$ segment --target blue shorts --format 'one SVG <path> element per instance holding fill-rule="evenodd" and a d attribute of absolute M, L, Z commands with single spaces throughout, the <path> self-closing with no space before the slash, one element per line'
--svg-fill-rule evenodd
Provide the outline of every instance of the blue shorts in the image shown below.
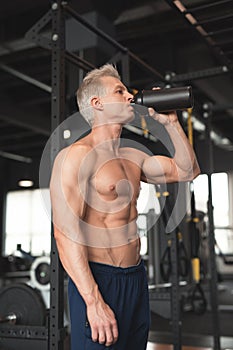
<path fill-rule="evenodd" d="M 91 336 L 91 330 L 87 321 L 86 306 L 82 298 L 72 280 L 70 278 L 68 289 L 71 329 L 71 350 L 101 350 L 105 349 L 114 350 L 145 350 L 147 346 L 147 342 L 150 323 L 149 297 L 148 290 L 147 277 L 143 261 L 141 261 L 138 265 L 126 268 L 116 267 L 99 263 L 90 262 L 90 267 L 104 300 L 108 304 L 115 314 L 118 326 L 119 335 L 118 340 L 114 345 L 107 347 L 104 345 L 92 341 Z"/>

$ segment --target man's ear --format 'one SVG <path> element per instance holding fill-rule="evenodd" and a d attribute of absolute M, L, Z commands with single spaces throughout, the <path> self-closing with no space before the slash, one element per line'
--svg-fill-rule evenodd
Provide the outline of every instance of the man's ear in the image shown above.
<path fill-rule="evenodd" d="M 96 96 L 94 96 L 93 98 L 92 96 L 91 103 L 92 107 L 99 110 L 103 110 L 103 104 L 101 102 L 100 98 Z"/>

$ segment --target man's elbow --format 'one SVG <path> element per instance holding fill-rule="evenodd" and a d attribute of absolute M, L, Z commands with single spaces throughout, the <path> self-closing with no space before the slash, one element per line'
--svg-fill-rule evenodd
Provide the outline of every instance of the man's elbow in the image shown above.
<path fill-rule="evenodd" d="M 186 173 L 186 180 L 184 181 L 191 181 L 193 180 L 201 173 L 200 168 L 197 164 L 196 166 L 192 168 L 189 172 Z"/>
<path fill-rule="evenodd" d="M 194 180 L 200 173 L 201 173 L 200 168 L 197 164 L 195 166 L 190 169 L 185 171 L 183 170 L 178 171 L 178 176 L 179 182 L 186 182 Z"/>
<path fill-rule="evenodd" d="M 201 171 L 199 166 L 197 165 L 198 166 L 194 169 L 193 176 L 192 180 L 196 178 L 197 176 L 201 174 Z"/>
<path fill-rule="evenodd" d="M 198 163 L 195 159 L 193 167 L 192 172 L 191 180 L 190 181 L 194 179 L 199 175 L 200 175 L 201 171 Z"/>
<path fill-rule="evenodd" d="M 54 224 L 53 227 L 53 232 L 54 238 L 57 244 L 57 245 L 61 245 L 63 244 L 65 239 L 66 239 L 66 235 L 64 231 L 64 228 L 63 227 L 59 227 L 58 229 L 58 226 Z"/>

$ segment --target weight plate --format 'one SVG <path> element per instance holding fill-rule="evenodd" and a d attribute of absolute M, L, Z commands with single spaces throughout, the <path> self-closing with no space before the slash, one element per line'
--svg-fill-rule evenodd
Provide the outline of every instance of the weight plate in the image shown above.
<path fill-rule="evenodd" d="M 32 286 L 40 290 L 49 290 L 50 286 L 50 257 L 44 256 L 35 259 L 31 266 L 30 274 Z"/>
<path fill-rule="evenodd" d="M 45 322 L 45 317 L 46 309 L 41 295 L 34 289 L 26 284 L 20 283 L 15 283 L 5 287 L 0 290 L 0 318 L 2 319 L 10 314 L 15 314 L 17 318 L 16 320 L 16 324 L 23 325 L 38 326 L 42 326 Z"/>

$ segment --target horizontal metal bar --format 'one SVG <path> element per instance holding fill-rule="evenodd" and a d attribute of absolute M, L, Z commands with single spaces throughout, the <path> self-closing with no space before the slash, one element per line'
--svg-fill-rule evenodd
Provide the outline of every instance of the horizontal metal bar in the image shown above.
<path fill-rule="evenodd" d="M 33 326 L 13 325 L 14 326 L 6 325 L 1 325 L 0 333 L 0 337 L 3 338 L 14 338 L 27 339 L 34 340 L 32 339 L 43 340 L 47 340 L 48 338 L 48 329 L 45 327 Z"/>
<path fill-rule="evenodd" d="M 221 41 L 215 41 L 213 45 L 212 43 L 212 46 L 217 47 L 221 47 L 221 48 L 226 45 L 231 44 L 233 41 L 233 35 L 231 39 L 228 39 L 224 41 L 223 40 Z"/>
<path fill-rule="evenodd" d="M 154 136 L 149 133 L 149 129 L 147 134 L 144 133 L 143 129 L 140 128 L 132 125 L 124 125 L 124 129 L 125 129 L 136 134 L 144 137 L 145 138 L 150 140 L 151 141 L 156 142 L 158 141 Z"/>
<path fill-rule="evenodd" d="M 6 72 L 9 73 L 14 76 L 37 87 L 44 91 L 51 93 L 52 89 L 51 86 L 49 86 L 29 76 L 14 69 L 4 64 L 1 64 L 0 62 L 0 69 L 1 69 Z"/>
<path fill-rule="evenodd" d="M 23 119 L 24 115 L 26 114 L 20 111 L 16 115 L 17 111 L 16 107 L 12 108 L 11 108 L 10 104 L 9 106 L 5 106 L 1 105 L 0 116 L 0 121 L 2 121 L 6 122 L 11 125 L 24 128 L 30 130 L 31 130 L 36 133 L 41 134 L 47 136 L 45 137 L 50 136 L 50 131 L 47 127 L 46 123 L 42 123 L 44 124 L 42 125 L 39 114 L 34 115 L 33 122 L 33 123 L 28 118 Z M 39 120 L 38 124 L 34 124 L 36 120 Z"/>
<path fill-rule="evenodd" d="M 6 145 L 1 145 L 0 147 L 7 151 L 12 152 L 12 150 L 14 151 L 15 149 L 20 150 L 20 151 L 29 149 L 30 151 L 34 148 L 35 148 L 39 147 L 44 148 L 45 144 L 46 144 L 46 140 L 44 141 L 40 140 L 42 141 L 26 142 L 22 143 L 17 143 Z"/>
<path fill-rule="evenodd" d="M 230 33 L 228 32 L 233 31 L 233 27 L 228 27 L 230 28 L 227 28 L 219 30 L 209 32 L 205 35 L 204 35 L 205 37 L 209 36 L 213 36 L 221 34 Z"/>
<path fill-rule="evenodd" d="M 91 69 L 94 69 L 95 67 L 94 65 L 84 59 L 73 53 L 69 51 L 65 51 L 65 58 L 71 62 L 78 65 L 79 66 L 81 66 L 81 68 L 87 71 Z"/>
<path fill-rule="evenodd" d="M 24 140 L 28 137 L 32 137 L 32 135 L 35 135 L 30 131 L 29 130 L 27 131 L 21 132 L 19 131 L 12 133 L 7 132 L 7 133 L 3 131 L 2 133 L 1 131 L 1 127 L 0 129 L 0 136 L 1 142 L 4 140 L 10 140 L 14 139 L 14 140 L 22 138 L 24 138 Z"/>
<path fill-rule="evenodd" d="M 29 157 L 22 156 L 17 154 L 12 153 L 3 151 L 0 150 L 0 157 L 13 160 L 25 163 L 31 163 L 32 161 L 33 160 Z"/>
<path fill-rule="evenodd" d="M 229 19 L 233 17 L 233 13 L 231 13 L 229 14 L 215 17 L 200 21 L 198 21 L 192 25 L 194 26 L 198 26 L 200 25 L 212 23 L 212 22 L 223 21 L 227 19 Z"/>
<path fill-rule="evenodd" d="M 212 111 L 218 111 L 218 112 L 227 110 L 232 109 L 233 109 L 233 104 L 215 104 L 217 105 L 212 105 L 211 108 Z M 229 117 L 229 119 L 232 119 L 233 117 Z"/>
<path fill-rule="evenodd" d="M 198 79 L 205 78 L 218 75 L 229 73 L 229 70 L 227 66 L 219 66 L 221 67 L 216 67 L 210 68 L 203 70 L 186 73 L 182 74 L 174 75 L 167 75 L 167 81 L 172 82 L 180 82 L 190 80 L 194 80 Z"/>
<path fill-rule="evenodd" d="M 184 12 L 186 13 L 190 13 L 202 10 L 212 8 L 210 7 L 215 7 L 219 5 L 222 5 L 226 3 L 230 3 L 233 1 L 231 0 L 222 0 L 218 1 L 215 1 L 217 2 L 202 5 L 191 8 Z"/>
<path fill-rule="evenodd" d="M 4 45 L 2 43 L 0 46 L 0 56 L 11 55 L 14 53 L 22 52 L 29 49 L 37 47 L 35 46 L 37 45 L 33 42 L 28 42 L 30 41 L 23 39 L 25 38 L 22 38 L 14 40 L 8 41 L 7 40 L 7 45 L 2 46 Z"/>

